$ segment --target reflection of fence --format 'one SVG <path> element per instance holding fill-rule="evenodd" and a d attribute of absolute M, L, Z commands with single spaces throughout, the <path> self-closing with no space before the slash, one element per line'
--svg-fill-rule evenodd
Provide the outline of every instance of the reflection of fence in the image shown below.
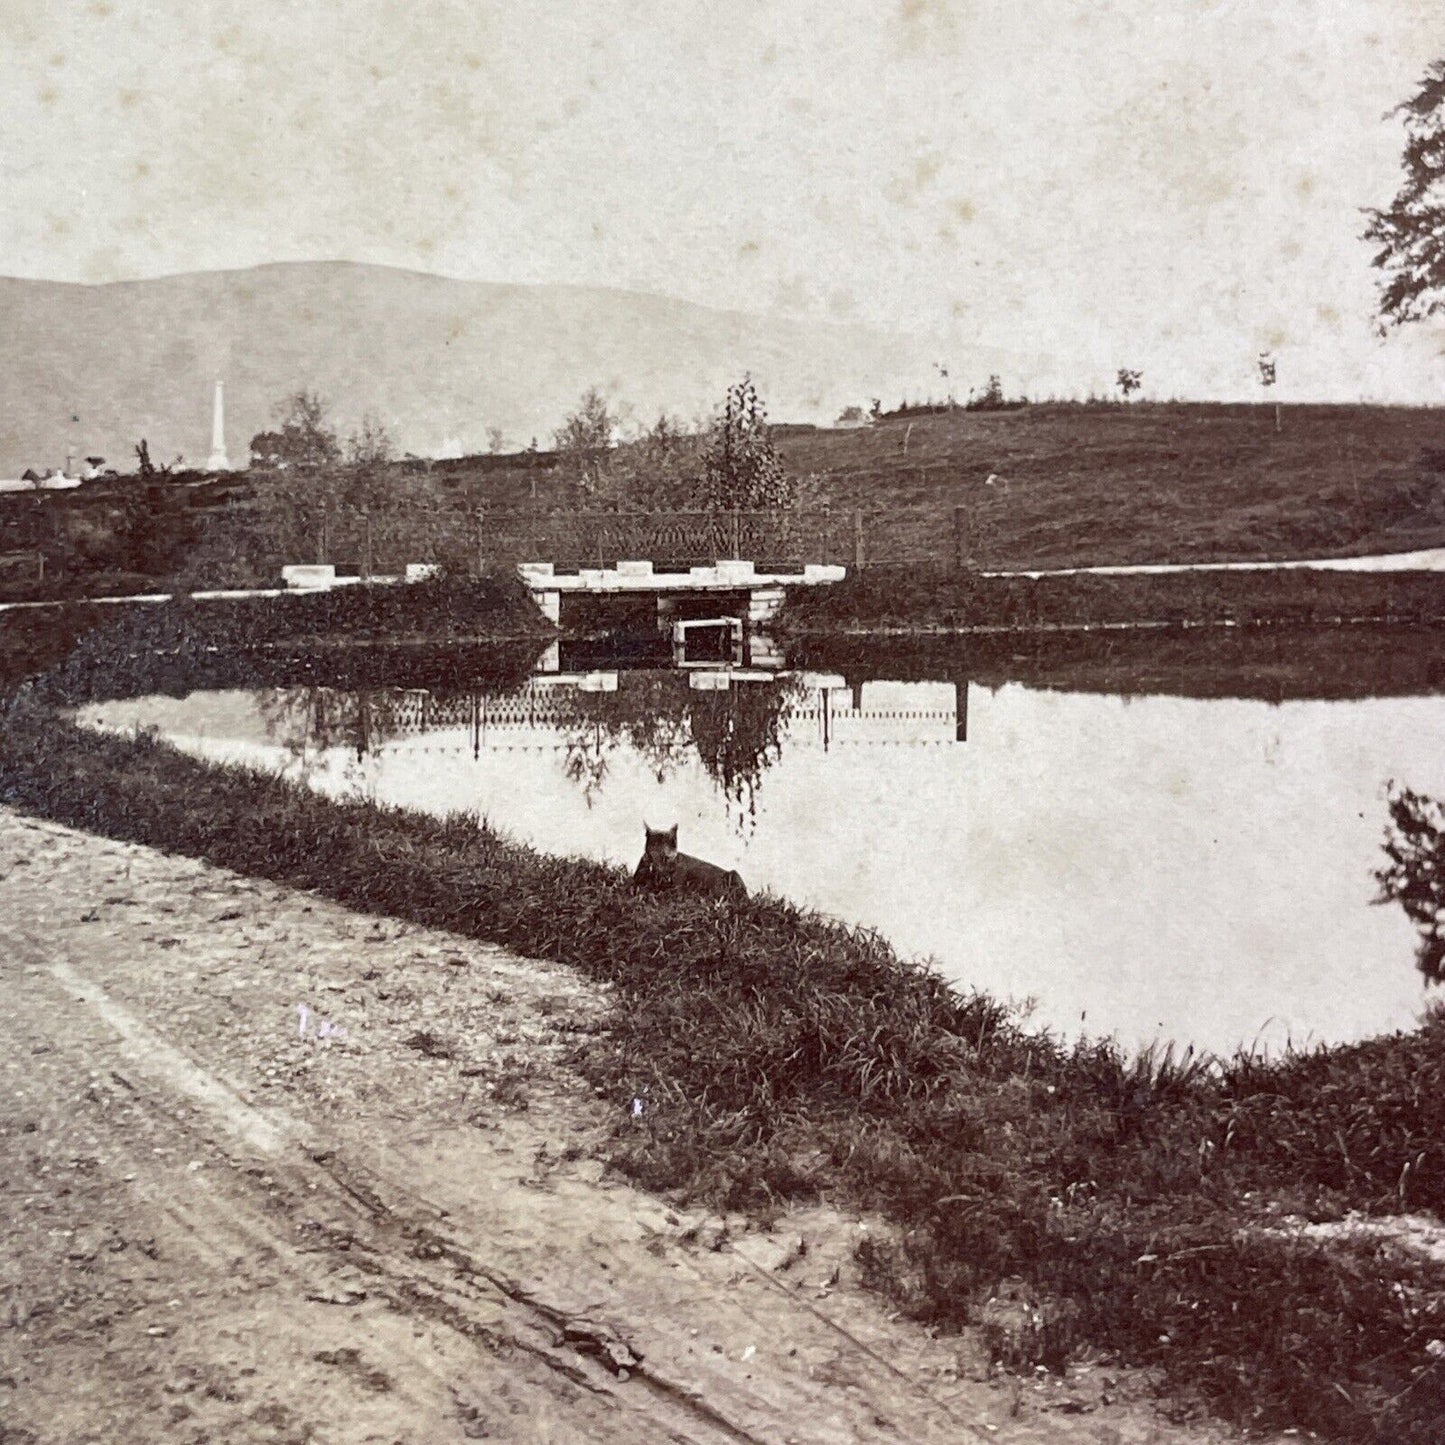
<path fill-rule="evenodd" d="M 467 750 L 488 746 L 488 733 L 564 732 L 581 726 L 613 728 L 628 721 L 639 722 L 647 711 L 640 698 L 633 704 L 626 695 L 611 694 L 605 712 L 600 712 L 585 688 L 531 685 L 510 694 L 465 693 L 442 697 L 420 690 L 361 696 L 354 701 L 367 718 L 356 726 L 372 746 L 442 731 L 468 730 Z M 966 724 L 966 685 L 947 683 L 887 684 L 893 692 L 889 704 L 867 706 L 859 691 L 840 694 L 837 689 L 820 689 L 788 706 L 786 718 L 789 742 L 808 742 L 810 732 L 824 745 L 962 741 Z M 566 738 L 551 738 L 544 746 L 562 746 Z"/>
<path fill-rule="evenodd" d="M 386 735 L 404 736 L 460 727 L 504 727 L 567 726 L 584 716 L 575 700 L 555 689 L 528 690 L 501 696 L 474 694 L 438 697 L 426 692 L 409 692 L 388 698 Z"/>

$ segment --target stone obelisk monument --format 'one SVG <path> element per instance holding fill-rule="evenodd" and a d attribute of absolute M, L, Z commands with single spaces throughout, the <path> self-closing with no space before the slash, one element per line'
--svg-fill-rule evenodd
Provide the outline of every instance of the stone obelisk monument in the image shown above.
<path fill-rule="evenodd" d="M 218 378 L 215 385 L 211 450 L 207 465 L 207 470 L 218 471 L 230 470 L 230 466 L 225 446 L 223 384 Z"/>

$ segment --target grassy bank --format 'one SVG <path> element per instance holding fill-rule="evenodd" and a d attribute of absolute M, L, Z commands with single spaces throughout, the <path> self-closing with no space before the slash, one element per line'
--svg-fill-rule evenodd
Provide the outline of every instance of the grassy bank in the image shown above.
<path fill-rule="evenodd" d="M 828 1195 L 885 1213 L 899 1228 L 898 1243 L 862 1252 L 870 1276 L 918 1317 L 945 1327 L 983 1324 L 1004 1361 L 1055 1365 L 1084 1345 L 1163 1371 L 1181 1398 L 1198 1397 L 1242 1424 L 1303 1426 L 1340 1439 L 1436 1440 L 1445 1382 L 1428 1345 L 1445 1334 L 1445 1272 L 1359 1246 L 1326 1249 L 1280 1227 L 1285 1215 L 1445 1208 L 1445 1026 L 1269 1064 L 1244 1058 L 1214 1069 L 1157 1055 L 1131 1062 L 1106 1045 L 1065 1046 L 1026 1034 L 1015 1016 L 986 997 L 963 997 L 874 938 L 764 896 L 721 910 L 694 899 L 634 895 L 622 870 L 540 855 L 469 823 L 325 799 L 262 775 L 203 764 L 150 739 L 89 735 L 66 723 L 53 704 L 112 692 L 138 652 L 122 630 L 88 634 L 66 665 L 12 699 L 0 732 L 0 800 L 39 815 L 321 892 L 362 910 L 442 927 L 576 966 L 618 989 L 611 1031 L 581 1062 L 619 1108 L 615 1160 L 646 1184 L 764 1210 L 781 1200 Z M 982 1302 L 1005 1279 L 1023 1281 L 1024 1306 L 1006 1326 Z M 635 1096 L 647 1101 L 640 1121 L 625 1108 Z"/>
<path fill-rule="evenodd" d="M 1118 624 L 1201 625 L 1276 623 L 1307 625 L 1376 620 L 1434 624 L 1445 618 L 1445 574 L 1320 572 L 1305 569 L 1148 575 L 1072 575 L 1040 577 L 991 577 L 960 572 L 944 565 L 904 569 L 875 568 L 851 573 L 842 583 L 792 592 L 780 620 L 780 629 L 793 637 L 884 630 L 925 632 L 943 629 L 1008 628 L 1024 630 Z"/>
<path fill-rule="evenodd" d="M 1430 1439 L 1442 1396 L 1424 1348 L 1445 1326 L 1415 1269 L 1256 1231 L 1285 1213 L 1438 1206 L 1445 1194 L 1445 1162 L 1433 1153 L 1445 1116 L 1445 1036 L 1435 1024 L 1421 1034 L 1266 1066 L 1241 1062 L 1216 1077 L 1156 1058 L 1132 1065 L 1104 1046 L 1067 1050 L 1028 1036 L 990 1000 L 958 997 L 936 979 L 899 961 L 884 944 L 767 898 L 719 912 L 693 901 L 637 899 L 619 870 L 544 857 L 463 823 L 327 801 L 261 776 L 209 767 L 147 740 L 88 737 L 23 704 L 7 721 L 0 751 L 0 798 L 42 815 L 324 892 L 356 908 L 444 927 L 573 964 L 619 987 L 611 1037 L 584 1060 L 589 1073 L 615 1100 L 647 1099 L 643 1121 L 619 1128 L 616 1158 L 642 1181 L 753 1207 L 828 1192 L 886 1212 L 905 1232 L 898 1250 L 875 1249 L 865 1259 L 876 1280 L 922 1318 L 947 1326 L 969 1323 L 987 1290 L 1008 1276 L 1027 1280 L 1035 1306 L 1020 1329 L 996 1339 L 1005 1358 L 1054 1364 L 1085 1343 L 1152 1366 L 1248 1423 L 1299 1423 L 1348 1438 Z"/>
<path fill-rule="evenodd" d="M 56 668 L 73 652 L 80 638 L 98 626 L 116 621 L 108 608 L 83 604 L 68 605 L 31 611 L 0 613 L 0 693 L 22 679 Z"/>
<path fill-rule="evenodd" d="M 198 689 L 325 682 L 338 687 L 433 685 L 458 686 L 480 679 L 520 681 L 542 642 L 554 633 L 513 575 L 480 578 L 444 577 L 405 586 L 353 586 L 332 591 L 265 598 L 117 605 L 73 605 L 0 614 L 0 685 L 44 672 L 43 696 L 57 704 L 153 693 L 177 694 Z"/>

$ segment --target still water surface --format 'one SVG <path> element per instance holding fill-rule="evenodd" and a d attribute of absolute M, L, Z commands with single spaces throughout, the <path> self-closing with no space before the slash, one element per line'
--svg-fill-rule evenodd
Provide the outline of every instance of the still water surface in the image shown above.
<path fill-rule="evenodd" d="M 628 672 L 536 680 L 509 697 L 334 693 L 319 689 L 203 693 L 92 705 L 81 720 L 124 730 L 150 726 L 194 754 L 288 769 L 322 790 L 435 811 L 469 810 L 544 850 L 634 864 L 645 824 L 679 823 L 681 848 L 741 872 L 749 885 L 879 929 L 904 953 L 932 956 L 949 978 L 1005 996 L 1036 999 L 1035 1021 L 1063 1033 L 1115 1034 L 1129 1048 L 1158 1037 L 1213 1050 L 1352 1039 L 1413 1024 L 1425 999 L 1413 963 L 1413 932 L 1397 907 L 1372 906 L 1389 780 L 1445 796 L 1445 696 L 1279 702 L 1038 690 L 1012 682 L 990 690 L 964 681 L 862 682 L 818 673 L 718 687 L 703 674 Z"/>

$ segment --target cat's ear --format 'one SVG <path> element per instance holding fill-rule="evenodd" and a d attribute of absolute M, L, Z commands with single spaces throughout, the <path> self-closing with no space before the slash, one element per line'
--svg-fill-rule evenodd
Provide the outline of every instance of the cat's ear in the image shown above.
<path fill-rule="evenodd" d="M 662 835 L 668 843 L 676 845 L 678 836 L 678 825 L 674 824 L 667 832 Z"/>

